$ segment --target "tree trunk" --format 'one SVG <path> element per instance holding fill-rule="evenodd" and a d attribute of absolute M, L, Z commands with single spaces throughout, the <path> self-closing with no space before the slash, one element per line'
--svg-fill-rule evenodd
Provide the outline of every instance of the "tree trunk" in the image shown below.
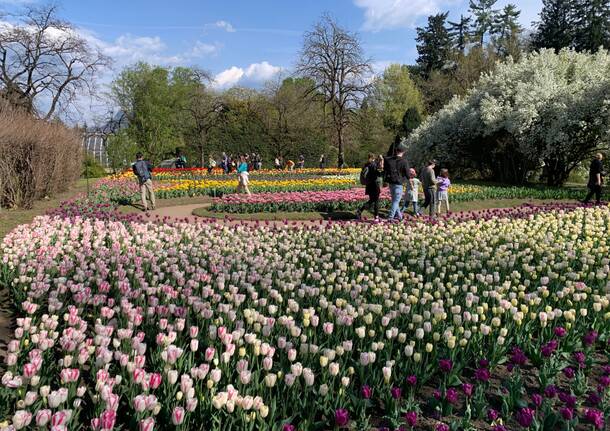
<path fill-rule="evenodd" d="M 344 165 L 343 143 L 343 133 L 342 127 L 339 127 L 337 131 L 337 137 L 338 159 L 338 169 L 342 169 Z"/>

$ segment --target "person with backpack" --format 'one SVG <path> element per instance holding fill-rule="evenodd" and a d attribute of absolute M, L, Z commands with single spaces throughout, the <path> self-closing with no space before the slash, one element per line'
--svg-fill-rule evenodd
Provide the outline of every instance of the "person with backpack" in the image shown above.
<path fill-rule="evenodd" d="M 383 183 L 383 174 L 384 160 L 382 156 L 377 157 L 372 152 L 368 156 L 368 161 L 362 169 L 360 175 L 360 183 L 365 186 L 365 193 L 370 199 L 362 207 L 357 210 L 356 216 L 359 221 L 362 217 L 362 212 L 365 210 L 372 210 L 376 221 L 379 220 L 379 200 Z"/>
<path fill-rule="evenodd" d="M 152 181 L 152 164 L 149 162 L 144 160 L 141 152 L 137 152 L 136 157 L 137 161 L 133 164 L 132 168 L 135 175 L 137 177 L 140 188 L 143 207 L 143 211 L 148 211 L 148 201 L 150 199 L 151 209 L 155 210 L 155 196 Z"/>
<path fill-rule="evenodd" d="M 391 197 L 391 208 L 388 216 L 388 220 L 393 220 L 394 218 L 403 219 L 403 215 L 400 209 L 400 205 L 403 193 L 403 187 L 409 176 L 409 165 L 404 155 L 406 148 L 405 140 L 403 138 L 399 144 L 394 146 L 395 155 L 391 156 L 386 156 L 384 160 L 384 181 L 389 185 Z"/>

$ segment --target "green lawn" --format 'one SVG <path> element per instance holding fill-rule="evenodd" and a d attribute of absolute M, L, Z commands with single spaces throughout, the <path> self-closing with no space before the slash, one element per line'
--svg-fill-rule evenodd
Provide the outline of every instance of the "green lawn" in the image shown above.
<path fill-rule="evenodd" d="M 85 193 L 87 190 L 87 183 L 85 179 L 80 179 L 67 191 L 47 199 L 36 201 L 31 209 L 0 209 L 0 239 L 2 239 L 6 234 L 19 225 L 30 223 L 34 217 L 42 215 L 49 210 L 58 207 L 61 201 L 67 200 L 80 193 Z M 89 179 L 90 186 L 94 180 Z"/>

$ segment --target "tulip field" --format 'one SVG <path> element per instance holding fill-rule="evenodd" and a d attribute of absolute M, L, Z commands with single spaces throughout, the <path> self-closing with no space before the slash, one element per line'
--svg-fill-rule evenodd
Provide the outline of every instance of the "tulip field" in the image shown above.
<path fill-rule="evenodd" d="M 0 429 L 105 430 L 420 430 L 607 430 L 610 416 L 610 208 L 552 204 L 393 223 L 325 222 L 288 226 L 257 224 L 231 225 L 213 222 L 161 224 L 100 209 L 82 214 L 58 211 L 15 229 L 2 240 L 0 283 L 8 288 L 17 312 L 16 328 L 9 346 L 0 384 Z"/>

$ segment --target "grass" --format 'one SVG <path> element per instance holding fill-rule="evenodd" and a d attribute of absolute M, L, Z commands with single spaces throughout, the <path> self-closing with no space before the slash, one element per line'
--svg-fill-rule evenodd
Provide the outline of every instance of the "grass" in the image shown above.
<path fill-rule="evenodd" d="M 342 211 L 330 213 L 310 212 L 287 212 L 265 213 L 229 214 L 209 211 L 208 205 L 194 210 L 193 215 L 206 218 L 223 218 L 227 217 L 237 220 L 320 220 L 324 219 L 329 220 L 347 220 L 355 218 L 354 212 Z M 550 203 L 554 201 L 527 199 L 499 199 L 495 200 L 487 200 L 450 203 L 450 208 L 452 212 L 469 211 L 478 211 L 488 209 L 513 207 L 528 203 L 533 204 Z M 380 215 L 383 217 L 387 215 L 387 208 L 380 210 Z M 365 216 L 373 216 L 369 213 L 364 213 Z M 192 201 L 189 203 L 196 203 Z"/>
<path fill-rule="evenodd" d="M 31 209 L 0 209 L 0 241 L 9 232 L 16 227 L 20 225 L 29 223 L 37 216 L 45 214 L 49 210 L 59 207 L 60 202 L 71 198 L 80 193 L 85 193 L 87 190 L 87 181 L 84 179 L 80 179 L 67 191 L 47 199 L 36 201 Z M 91 185 L 92 180 L 89 180 Z"/>

